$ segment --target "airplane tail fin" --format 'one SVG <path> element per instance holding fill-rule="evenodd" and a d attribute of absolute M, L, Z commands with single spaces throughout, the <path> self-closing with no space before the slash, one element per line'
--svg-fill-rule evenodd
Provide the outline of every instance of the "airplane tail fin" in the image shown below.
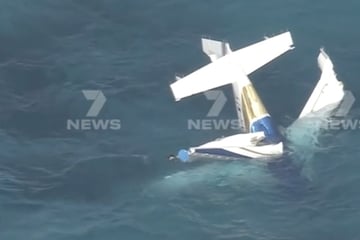
<path fill-rule="evenodd" d="M 210 39 L 203 38 L 201 39 L 202 43 L 202 49 L 204 53 L 208 55 L 212 62 L 232 52 L 232 51 L 228 42 L 223 42 Z"/>
<path fill-rule="evenodd" d="M 337 79 L 336 74 L 333 68 L 333 64 L 331 60 L 322 48 L 318 57 L 318 63 L 319 67 L 322 71 L 320 79 L 314 89 L 310 97 L 304 107 L 299 117 L 300 118 L 305 117 L 306 115 L 320 111 L 330 112 L 336 108 L 340 103 L 344 97 L 343 83 Z"/>
<path fill-rule="evenodd" d="M 331 68 L 331 69 L 333 68 L 333 64 L 330 58 L 324 50 L 322 47 L 320 50 L 320 53 L 318 57 L 318 65 L 321 70 L 324 71 L 325 68 Z"/>

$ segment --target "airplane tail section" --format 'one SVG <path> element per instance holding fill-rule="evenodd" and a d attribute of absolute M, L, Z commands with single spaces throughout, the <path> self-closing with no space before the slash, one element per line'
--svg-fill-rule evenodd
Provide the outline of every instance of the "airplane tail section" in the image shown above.
<path fill-rule="evenodd" d="M 321 70 L 324 71 L 326 68 L 333 69 L 333 64 L 330 58 L 326 53 L 322 47 L 320 50 L 320 53 L 318 57 L 318 65 Z"/>
<path fill-rule="evenodd" d="M 336 74 L 334 71 L 332 61 L 322 48 L 318 58 L 318 63 L 319 67 L 322 71 L 321 77 L 304 107 L 299 117 L 300 118 L 304 117 L 307 115 L 320 111 L 330 112 L 336 108 L 343 99 L 345 94 L 343 88 L 343 83 L 337 79 Z"/>
<path fill-rule="evenodd" d="M 232 51 L 229 44 L 230 43 L 218 41 L 215 40 L 202 38 L 201 40 L 202 42 L 202 49 L 204 53 L 208 55 L 212 62 L 232 52 Z"/>
<path fill-rule="evenodd" d="M 242 82 L 245 86 L 248 80 L 247 75 L 248 75 L 289 50 L 293 48 L 293 43 L 290 32 L 287 32 L 267 39 L 236 51 L 232 52 L 228 43 L 225 43 L 207 39 L 202 40 L 203 51 L 208 55 L 213 62 L 182 78 L 170 85 L 171 89 L 176 100 L 178 101 L 186 97 L 203 92 L 238 81 Z"/>

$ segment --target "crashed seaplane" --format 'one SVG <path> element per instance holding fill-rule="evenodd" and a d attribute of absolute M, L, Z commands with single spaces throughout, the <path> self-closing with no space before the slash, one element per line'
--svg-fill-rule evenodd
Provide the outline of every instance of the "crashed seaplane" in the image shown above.
<path fill-rule="evenodd" d="M 262 158 L 266 159 L 279 157 L 283 154 L 284 149 L 282 137 L 251 82 L 248 75 L 290 50 L 294 49 L 292 37 L 289 31 L 248 46 L 235 51 L 231 50 L 229 43 L 206 39 L 202 39 L 202 51 L 209 56 L 211 63 L 182 78 L 177 77 L 177 81 L 170 85 L 171 89 L 176 101 L 200 93 L 229 84 L 232 85 L 241 133 L 221 138 L 187 150 L 180 150 L 175 158 L 187 162 L 203 156 L 214 157 L 219 157 L 223 159 L 246 158 Z M 337 79 L 330 59 L 322 49 L 318 61 L 323 74 L 299 117 L 303 118 L 314 113 L 325 109 L 328 114 L 339 105 L 344 96 L 343 85 Z"/>

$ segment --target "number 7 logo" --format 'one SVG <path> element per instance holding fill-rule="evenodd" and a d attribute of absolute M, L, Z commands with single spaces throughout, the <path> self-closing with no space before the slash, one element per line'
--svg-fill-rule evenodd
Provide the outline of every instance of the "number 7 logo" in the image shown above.
<path fill-rule="evenodd" d="M 104 105 L 106 101 L 106 98 L 102 92 L 103 91 L 97 90 L 82 90 L 83 94 L 87 100 L 93 100 L 93 102 L 91 106 L 86 115 L 88 117 L 97 117 Z"/>

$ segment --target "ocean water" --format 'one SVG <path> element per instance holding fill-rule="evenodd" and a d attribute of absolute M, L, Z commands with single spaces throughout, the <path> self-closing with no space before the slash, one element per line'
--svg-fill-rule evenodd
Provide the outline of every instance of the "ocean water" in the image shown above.
<path fill-rule="evenodd" d="M 291 152 L 278 161 L 269 164 L 256 161 L 210 161 L 186 164 L 168 162 L 166 157 L 181 148 L 199 144 L 223 135 L 232 134 L 231 130 L 215 130 L 199 131 L 187 129 L 187 120 L 204 118 L 212 104 L 202 94 L 176 103 L 168 87 L 176 74 L 186 74 L 207 63 L 209 59 L 201 53 L 200 38 L 206 36 L 229 41 L 234 48 L 239 48 L 272 35 L 291 30 L 296 48 L 271 64 L 254 73 L 251 77 L 267 108 L 279 125 L 286 126 L 296 118 L 320 75 L 316 61 L 320 46 L 324 47 L 333 60 L 338 76 L 358 99 L 360 91 L 359 70 L 360 52 L 359 47 L 360 33 L 358 28 L 360 3 L 354 0 L 342 1 L 325 0 L 253 1 L 127 0 L 71 0 L 53 1 L 1 0 L 0 8 L 0 240 L 35 240 L 190 239 L 303 240 L 360 239 L 360 205 L 360 150 L 358 146 L 360 130 L 325 131 L 315 140 L 299 136 Z M 121 119 L 121 130 L 67 130 L 68 119 Z M 92 103 L 82 95 L 82 90 L 101 90 L 108 100 L 96 118 L 85 117 Z M 229 99 L 220 117 L 230 118 L 235 116 L 230 87 L 223 90 Z M 356 101 L 349 116 L 354 119 L 359 118 L 359 105 Z M 295 130 L 299 133 L 311 132 L 307 127 Z"/>

